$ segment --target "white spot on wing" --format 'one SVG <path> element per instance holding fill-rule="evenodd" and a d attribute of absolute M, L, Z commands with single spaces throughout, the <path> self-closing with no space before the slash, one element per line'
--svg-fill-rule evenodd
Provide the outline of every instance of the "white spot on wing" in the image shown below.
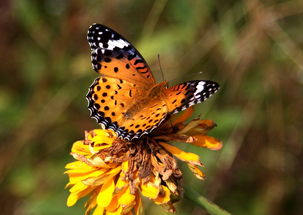
<path fill-rule="evenodd" d="M 196 87 L 196 90 L 194 94 L 194 96 L 196 96 L 204 90 L 204 85 L 205 83 L 201 81 L 201 83 L 200 81 Z"/>
<path fill-rule="evenodd" d="M 109 40 L 108 43 L 108 48 L 106 49 L 112 50 L 116 47 L 123 48 L 130 45 L 130 44 L 122 39 L 118 39 L 120 40 Z"/>

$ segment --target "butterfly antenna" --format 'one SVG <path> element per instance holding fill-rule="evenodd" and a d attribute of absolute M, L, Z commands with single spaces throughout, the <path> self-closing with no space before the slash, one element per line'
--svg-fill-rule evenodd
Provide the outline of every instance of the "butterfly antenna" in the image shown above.
<path fill-rule="evenodd" d="M 165 81 L 164 73 L 163 72 L 160 60 L 160 56 L 158 53 L 158 61 L 161 73 L 162 77 L 162 81 Z"/>
<path fill-rule="evenodd" d="M 163 72 L 160 59 L 160 55 L 158 54 L 157 58 L 158 56 L 158 61 L 161 73 L 162 77 L 162 80 L 165 81 L 164 73 Z M 171 119 L 169 116 L 168 120 L 170 124 L 171 128 L 173 128 L 173 124 Z"/>

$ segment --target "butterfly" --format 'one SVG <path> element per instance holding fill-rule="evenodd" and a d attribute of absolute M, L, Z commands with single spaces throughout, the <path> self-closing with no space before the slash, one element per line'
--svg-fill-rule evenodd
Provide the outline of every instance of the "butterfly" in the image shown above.
<path fill-rule="evenodd" d="M 133 140 L 141 138 L 142 136 L 150 133 L 172 114 L 178 113 L 195 104 L 203 102 L 218 90 L 219 86 L 217 83 L 209 80 L 194 80 L 179 84 L 172 87 L 167 87 L 167 82 L 156 83 L 149 66 L 141 55 L 132 44 L 115 31 L 110 28 L 100 24 L 94 24 L 88 28 L 87 38 L 91 51 L 91 60 L 93 68 L 100 75 L 93 83 L 90 87 L 86 97 L 88 101 L 88 108 L 90 111 L 90 116 L 105 128 L 114 130 L 120 137 L 126 140 Z"/>

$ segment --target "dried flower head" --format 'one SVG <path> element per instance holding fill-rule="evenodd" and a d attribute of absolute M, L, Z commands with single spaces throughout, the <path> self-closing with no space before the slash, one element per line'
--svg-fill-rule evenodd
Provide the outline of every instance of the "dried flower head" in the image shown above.
<path fill-rule="evenodd" d="M 67 206 L 72 206 L 82 197 L 89 195 L 89 199 L 86 203 L 86 214 L 88 214 L 94 209 L 93 215 L 112 214 L 140 214 L 140 209 L 142 208 L 141 195 L 149 198 L 155 203 L 163 206 L 171 212 L 175 211 L 173 204 L 181 198 L 182 194 L 182 173 L 178 167 L 175 157 L 185 162 L 196 176 L 200 179 L 204 179 L 204 175 L 200 168 L 202 164 L 200 161 L 199 156 L 193 153 L 185 152 L 170 144 L 173 141 L 184 142 L 215 150 L 222 148 L 222 143 L 214 138 L 206 135 L 207 131 L 216 126 L 212 121 L 197 119 L 185 124 L 185 122 L 193 111 L 190 109 L 181 116 L 165 123 L 151 136 L 147 136 L 135 142 L 129 142 L 118 138 L 112 130 L 96 129 L 85 133 L 85 139 L 74 143 L 71 154 L 77 161 L 70 163 L 66 165 L 69 182 L 66 187 L 70 187 L 70 194 L 67 201 Z"/>

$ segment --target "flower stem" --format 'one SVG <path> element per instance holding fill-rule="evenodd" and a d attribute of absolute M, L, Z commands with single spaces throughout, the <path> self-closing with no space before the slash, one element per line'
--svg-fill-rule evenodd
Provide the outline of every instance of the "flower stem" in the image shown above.
<path fill-rule="evenodd" d="M 217 205 L 211 202 L 203 196 L 191 188 L 186 188 L 185 195 L 186 198 L 192 201 L 193 201 L 204 208 L 209 214 L 214 215 L 230 215 L 232 214 L 228 212 L 221 208 Z"/>

